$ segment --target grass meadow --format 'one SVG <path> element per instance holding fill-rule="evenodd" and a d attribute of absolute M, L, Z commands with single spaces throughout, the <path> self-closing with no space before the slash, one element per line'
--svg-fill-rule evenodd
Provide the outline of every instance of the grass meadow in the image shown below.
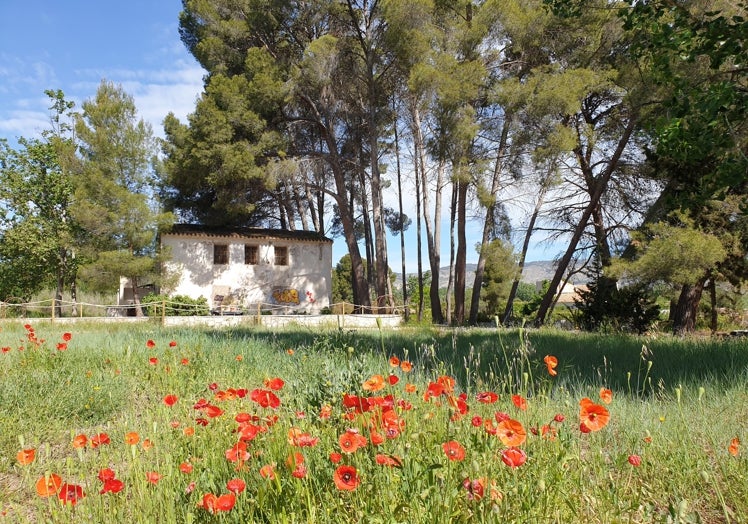
<path fill-rule="evenodd" d="M 742 444 L 748 437 L 748 340 L 642 338 L 549 331 L 403 329 L 395 331 L 350 331 L 166 328 L 156 324 L 74 324 L 6 321 L 0 327 L 0 522 L 270 523 L 611 522 L 748 522 L 748 454 Z"/>

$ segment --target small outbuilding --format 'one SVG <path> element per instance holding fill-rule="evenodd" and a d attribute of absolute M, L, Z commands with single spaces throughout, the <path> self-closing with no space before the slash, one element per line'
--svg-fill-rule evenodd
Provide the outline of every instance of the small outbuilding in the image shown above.
<path fill-rule="evenodd" d="M 162 292 L 172 295 L 182 295 L 194 298 L 205 297 L 213 313 L 224 314 L 252 313 L 260 309 L 277 313 L 317 313 L 330 306 L 332 287 L 332 240 L 317 232 L 251 228 L 221 228 L 188 224 L 176 224 L 169 232 L 161 234 L 161 246 L 168 250 L 168 261 L 162 266 L 168 282 L 174 282 L 162 287 Z"/>

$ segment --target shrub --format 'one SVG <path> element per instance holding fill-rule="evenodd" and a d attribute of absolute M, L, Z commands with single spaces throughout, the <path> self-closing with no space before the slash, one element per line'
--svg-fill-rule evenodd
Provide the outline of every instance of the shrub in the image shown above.
<path fill-rule="evenodd" d="M 145 313 L 150 316 L 157 316 L 162 314 L 162 308 L 165 302 L 165 312 L 163 312 L 166 316 L 200 316 L 209 315 L 210 313 L 206 298 L 202 296 L 196 299 L 183 295 L 178 295 L 170 296 L 151 293 L 142 298 L 141 303 Z"/>

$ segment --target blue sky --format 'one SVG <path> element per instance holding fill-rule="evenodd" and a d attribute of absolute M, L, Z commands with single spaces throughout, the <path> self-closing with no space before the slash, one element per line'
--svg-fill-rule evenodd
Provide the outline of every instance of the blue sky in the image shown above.
<path fill-rule="evenodd" d="M 201 90 L 203 70 L 181 43 L 178 32 L 178 15 L 181 9 L 180 0 L 130 0 L 124 1 L 86 0 L 1 0 L 0 5 L 0 135 L 13 143 L 18 136 L 34 136 L 49 126 L 49 101 L 43 91 L 47 89 L 60 89 L 80 107 L 81 102 L 94 96 L 102 78 L 120 84 L 134 98 L 141 117 L 151 123 L 156 134 L 162 135 L 162 119 L 171 111 L 182 119 L 190 112 Z"/>
<path fill-rule="evenodd" d="M 178 15 L 182 8 L 181 0 L 0 0 L 0 138 L 6 138 L 12 146 L 20 136 L 32 137 L 49 128 L 49 99 L 43 92 L 48 89 L 61 89 L 79 108 L 83 101 L 93 97 L 102 79 L 119 84 L 133 97 L 141 118 L 150 122 L 156 135 L 163 136 L 162 121 L 170 111 L 183 121 L 194 108 L 194 104 L 202 89 L 203 70 L 182 44 L 178 32 Z M 416 270 L 415 245 L 415 224 L 406 234 L 407 271 Z M 478 261 L 473 247 L 479 238 L 482 224 L 474 221 L 468 228 L 468 262 Z M 400 239 L 388 238 L 390 265 L 397 272 L 400 267 Z M 529 255 L 529 260 L 548 260 L 556 254 L 536 245 Z M 443 223 L 442 262 L 447 265 L 449 251 L 448 224 Z M 333 257 L 334 263 L 348 251 L 342 239 L 335 239 Z M 414 206 L 413 197 L 405 197 L 405 203 Z M 428 260 L 424 253 L 424 268 L 428 268 Z M 404 188 L 405 193 L 412 195 L 415 191 Z M 397 198 L 394 192 L 385 198 Z M 405 211 L 414 219 L 414 211 Z"/>

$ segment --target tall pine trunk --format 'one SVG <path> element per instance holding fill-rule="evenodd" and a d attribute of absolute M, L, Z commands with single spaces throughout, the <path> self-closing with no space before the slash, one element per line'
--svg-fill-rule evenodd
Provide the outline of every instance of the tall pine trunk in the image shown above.
<path fill-rule="evenodd" d="M 683 335 L 694 331 L 698 313 L 698 308 L 703 292 L 706 279 L 705 277 L 695 284 L 683 284 L 679 297 L 671 314 L 672 325 L 674 334 L 679 335 Z"/>

